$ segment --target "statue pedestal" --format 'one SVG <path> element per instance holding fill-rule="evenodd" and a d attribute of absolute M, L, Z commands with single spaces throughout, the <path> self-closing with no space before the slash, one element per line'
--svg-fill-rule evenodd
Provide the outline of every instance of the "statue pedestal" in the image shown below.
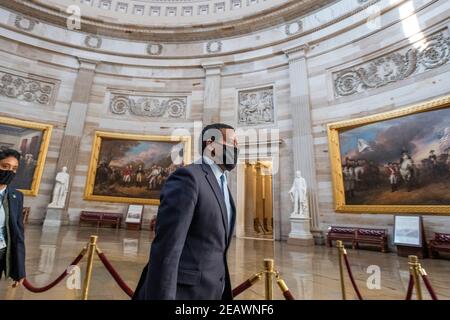
<path fill-rule="evenodd" d="M 67 221 L 65 218 L 65 210 L 61 208 L 53 208 L 49 207 L 48 206 L 46 215 L 43 226 L 46 227 L 58 227 L 67 223 Z"/>
<path fill-rule="evenodd" d="M 314 246 L 314 240 L 313 236 L 310 231 L 310 218 L 307 218 L 299 216 L 291 215 L 290 222 L 291 220 L 291 231 L 287 242 L 292 245 L 305 246 Z"/>

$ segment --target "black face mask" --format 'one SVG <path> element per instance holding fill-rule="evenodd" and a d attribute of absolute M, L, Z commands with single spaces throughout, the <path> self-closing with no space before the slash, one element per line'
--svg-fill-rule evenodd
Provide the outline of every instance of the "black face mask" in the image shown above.
<path fill-rule="evenodd" d="M 15 176 L 15 172 L 14 172 L 10 170 L 4 170 L 0 169 L 0 184 L 3 185 L 8 185 L 11 183 Z"/>
<path fill-rule="evenodd" d="M 223 147 L 222 155 L 223 157 L 223 164 L 225 168 L 226 169 L 224 170 L 231 171 L 236 167 L 238 155 L 238 148 L 236 147 L 232 147 L 224 145 L 222 145 Z"/>

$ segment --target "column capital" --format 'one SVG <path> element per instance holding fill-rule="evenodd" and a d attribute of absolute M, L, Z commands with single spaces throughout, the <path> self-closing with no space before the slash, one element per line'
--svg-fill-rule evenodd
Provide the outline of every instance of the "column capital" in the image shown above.
<path fill-rule="evenodd" d="M 96 68 L 99 63 L 99 61 L 90 59 L 80 58 L 82 57 L 77 57 L 78 60 L 80 65 L 79 64 L 79 69 L 82 69 L 95 71 Z"/>
<path fill-rule="evenodd" d="M 203 63 L 202 66 L 204 68 L 206 76 L 211 75 L 220 75 L 221 73 L 222 67 L 223 69 L 224 63 L 222 62 L 211 62 L 207 63 Z"/>
<path fill-rule="evenodd" d="M 305 59 L 306 55 L 310 48 L 310 46 L 306 43 L 307 44 L 298 45 L 291 47 L 290 47 L 283 49 L 283 51 L 288 57 L 290 63 L 293 62 L 297 61 L 301 59 Z"/>

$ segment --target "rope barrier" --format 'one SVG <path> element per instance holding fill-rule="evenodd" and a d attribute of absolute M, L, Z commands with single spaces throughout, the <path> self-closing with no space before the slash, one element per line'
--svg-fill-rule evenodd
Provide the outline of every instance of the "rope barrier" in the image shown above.
<path fill-rule="evenodd" d="M 233 298 L 238 296 L 239 295 L 243 292 L 251 287 L 262 278 L 262 272 L 258 272 L 260 273 L 255 274 L 251 277 L 238 286 L 234 289 L 233 288 L 232 294 Z"/>
<path fill-rule="evenodd" d="M 411 300 L 414 286 L 414 280 L 412 275 L 410 273 L 408 287 L 406 296 L 405 300 Z"/>
<path fill-rule="evenodd" d="M 49 284 L 43 287 L 36 287 L 31 284 L 27 279 L 24 279 L 23 284 L 24 287 L 31 292 L 36 293 L 41 293 L 49 290 L 55 286 L 59 283 L 69 274 L 68 270 L 70 266 L 74 266 L 78 264 L 81 261 L 85 254 L 87 250 L 88 249 L 84 248 L 83 249 L 77 257 L 76 257 L 65 271 L 53 281 Z"/>
<path fill-rule="evenodd" d="M 277 275 L 277 283 L 279 287 L 282 292 L 285 299 L 286 300 L 295 300 L 295 299 L 290 290 L 287 286 L 284 280 L 279 277 L 279 275 Z"/>
<path fill-rule="evenodd" d="M 350 279 L 353 287 L 359 300 L 363 300 L 363 299 L 355 280 L 349 263 L 348 257 L 346 253 L 344 253 L 344 260 L 348 273 Z"/>
<path fill-rule="evenodd" d="M 51 289 L 63 280 L 69 273 L 69 268 L 78 264 L 87 253 L 88 257 L 86 268 L 86 275 L 84 281 L 82 299 L 87 301 L 89 291 L 90 281 L 92 276 L 94 257 L 94 253 L 97 253 L 97 255 L 107 270 L 122 290 L 131 298 L 134 296 L 134 292 L 125 282 L 109 261 L 105 254 L 101 251 L 97 245 L 97 236 L 91 236 L 88 245 L 82 249 L 78 256 L 76 257 L 65 271 L 53 281 L 49 284 L 43 287 L 35 287 L 25 278 L 23 282 L 24 287 L 30 291 L 36 293 L 44 292 Z M 264 265 L 265 269 L 255 274 L 244 282 L 231 291 L 234 298 L 236 297 L 251 287 L 257 282 L 262 279 L 263 274 L 265 277 L 265 295 L 267 300 L 272 300 L 273 296 L 273 288 L 272 286 L 273 276 L 277 278 L 277 283 L 281 290 L 285 299 L 288 300 L 295 300 L 295 299 L 283 279 L 280 279 L 279 272 L 274 269 L 274 263 L 273 259 L 264 259 Z"/>
<path fill-rule="evenodd" d="M 109 261 L 103 252 L 97 247 L 96 250 L 98 256 L 105 267 L 111 275 L 122 290 L 131 298 L 133 297 L 134 293 L 134 291 L 126 284 L 122 278 L 114 268 Z"/>
<path fill-rule="evenodd" d="M 426 272 L 423 268 L 420 268 L 420 273 L 424 282 L 425 285 L 433 301 L 434 300 L 438 300 L 438 298 L 433 288 Z"/>

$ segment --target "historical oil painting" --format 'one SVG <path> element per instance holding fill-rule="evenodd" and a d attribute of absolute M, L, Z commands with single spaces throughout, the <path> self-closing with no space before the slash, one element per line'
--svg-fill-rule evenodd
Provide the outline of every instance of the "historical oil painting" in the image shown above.
<path fill-rule="evenodd" d="M 393 113 L 388 113 L 378 117 L 379 121 L 368 118 L 368 122 L 355 125 L 350 121 L 347 128 L 343 122 L 340 128 L 330 129 L 333 166 L 335 183 L 341 193 L 337 198 L 350 209 L 353 205 L 366 207 L 361 209 L 369 212 L 375 209 L 386 212 L 390 208 L 381 206 L 410 206 L 404 210 L 419 209 L 411 211 L 432 211 L 437 209 L 433 206 L 438 206 L 439 212 L 446 212 L 450 205 L 450 108 L 445 105 L 437 109 L 434 103 L 432 108 L 412 108 L 409 113 L 403 111 L 400 117 Z M 395 207 L 394 211 L 403 211 L 401 207 Z"/>
<path fill-rule="evenodd" d="M 148 204 L 158 204 L 161 189 L 169 175 L 179 167 L 188 163 L 190 159 L 190 137 L 167 136 L 140 136 L 101 132 L 97 132 L 95 138 L 85 195 L 87 200 Z"/>

